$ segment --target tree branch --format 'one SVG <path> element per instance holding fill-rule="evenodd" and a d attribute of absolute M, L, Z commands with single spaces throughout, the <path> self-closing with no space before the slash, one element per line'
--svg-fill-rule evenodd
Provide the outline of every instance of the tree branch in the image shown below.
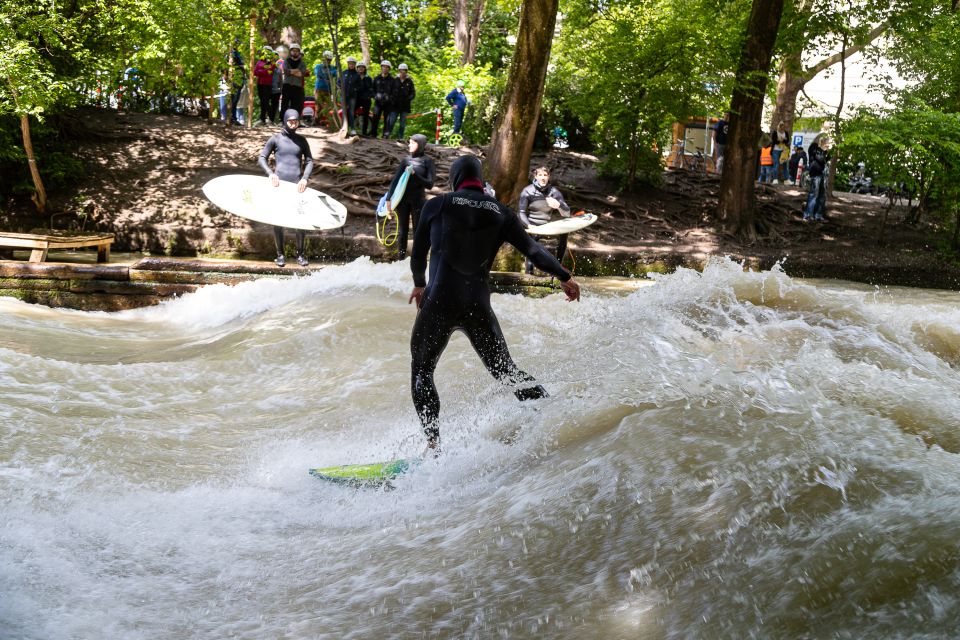
<path fill-rule="evenodd" d="M 885 20 L 869 32 L 868 32 L 863 40 L 844 50 L 826 58 L 806 69 L 802 75 L 809 80 L 821 72 L 844 59 L 862 51 L 881 35 L 890 28 L 890 20 Z"/>

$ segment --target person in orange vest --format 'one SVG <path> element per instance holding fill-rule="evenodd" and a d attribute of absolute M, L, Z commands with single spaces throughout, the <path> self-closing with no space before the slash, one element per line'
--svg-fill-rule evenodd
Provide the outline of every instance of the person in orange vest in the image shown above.
<path fill-rule="evenodd" d="M 774 144 L 771 142 L 761 148 L 760 157 L 760 183 L 772 183 L 775 173 L 775 166 L 772 152 Z"/>

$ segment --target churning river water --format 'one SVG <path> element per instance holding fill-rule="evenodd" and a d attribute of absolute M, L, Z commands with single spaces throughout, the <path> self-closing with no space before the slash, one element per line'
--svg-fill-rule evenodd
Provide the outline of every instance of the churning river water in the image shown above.
<path fill-rule="evenodd" d="M 521 404 L 489 377 L 463 336 L 454 337 L 438 368 L 445 454 L 396 481 L 394 490 L 355 490 L 309 477 L 307 468 L 418 455 L 424 446 L 410 398 L 408 340 L 415 312 L 406 302 L 411 284 L 407 265 L 358 261 L 298 279 L 214 286 L 157 307 L 112 314 L 54 310 L 0 298 L 0 638 L 10 639 L 729 638 L 950 638 L 960 631 L 960 294 L 794 281 L 779 271 L 747 273 L 730 261 L 716 261 L 702 274 L 682 269 L 626 296 L 587 292 L 580 304 L 496 294 L 493 301 L 515 359 L 553 393 L 536 404 Z"/>

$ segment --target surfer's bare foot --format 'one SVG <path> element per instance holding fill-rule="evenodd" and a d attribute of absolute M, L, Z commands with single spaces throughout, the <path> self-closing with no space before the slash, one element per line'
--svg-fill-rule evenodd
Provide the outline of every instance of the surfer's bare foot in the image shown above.
<path fill-rule="evenodd" d="M 439 456 L 442 452 L 440 446 L 439 439 L 428 439 L 427 447 L 422 457 L 427 458 L 425 457 L 431 456 L 435 458 Z"/>
<path fill-rule="evenodd" d="M 278 255 L 276 259 L 275 258 L 275 263 L 280 267 L 284 267 L 285 265 L 285 259 L 283 255 Z"/>

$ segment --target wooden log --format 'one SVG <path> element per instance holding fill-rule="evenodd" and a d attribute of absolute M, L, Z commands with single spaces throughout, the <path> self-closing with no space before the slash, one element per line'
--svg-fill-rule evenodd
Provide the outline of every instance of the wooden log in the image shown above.
<path fill-rule="evenodd" d="M 28 263 L 17 261 L 0 261 L 0 277 L 34 278 L 76 279 L 129 280 L 129 267 L 125 265 L 105 265 L 58 263 Z"/>
<path fill-rule="evenodd" d="M 0 278 L 0 290 L 9 291 L 13 290 L 28 291 L 59 291 L 80 294 L 105 293 L 120 295 L 150 295 L 166 297 L 194 292 L 198 285 L 190 284 L 145 283 L 89 280 L 33 279 Z"/>

